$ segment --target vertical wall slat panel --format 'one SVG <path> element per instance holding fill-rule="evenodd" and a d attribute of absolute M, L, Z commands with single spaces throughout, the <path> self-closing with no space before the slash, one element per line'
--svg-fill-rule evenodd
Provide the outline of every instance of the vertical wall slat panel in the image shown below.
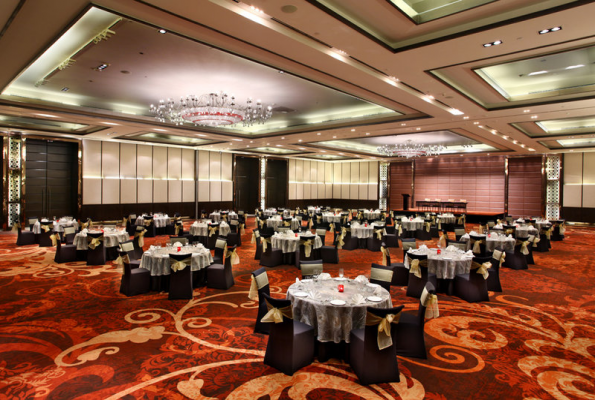
<path fill-rule="evenodd" d="M 168 200 L 168 192 L 167 169 L 168 166 L 167 161 L 167 147 L 153 146 L 153 203 L 166 203 Z"/>
<path fill-rule="evenodd" d="M 101 155 L 101 141 L 83 140 L 83 164 L 82 168 L 83 178 L 83 204 L 101 204 L 102 195 L 101 192 L 102 188 Z"/>
<path fill-rule="evenodd" d="M 181 202 L 182 200 L 182 148 L 174 148 L 170 147 L 167 152 L 168 178 L 168 202 Z"/>
<path fill-rule="evenodd" d="M 119 168 L 120 148 L 119 143 L 115 142 L 102 142 L 102 173 L 103 177 L 102 198 L 102 204 L 120 204 L 120 175 Z"/>
<path fill-rule="evenodd" d="M 120 143 L 120 154 L 122 155 L 120 158 L 120 181 L 121 203 L 126 204 L 132 204 L 137 203 L 137 145 L 134 144 Z"/>

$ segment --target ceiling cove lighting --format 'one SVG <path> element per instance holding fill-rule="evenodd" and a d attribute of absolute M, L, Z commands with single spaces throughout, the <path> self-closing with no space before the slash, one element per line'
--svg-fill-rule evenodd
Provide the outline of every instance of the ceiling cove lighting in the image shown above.
<path fill-rule="evenodd" d="M 151 105 L 150 110 L 157 120 L 161 122 L 169 121 L 177 125 L 182 125 L 186 122 L 199 126 L 208 126 L 213 127 L 234 125 L 238 123 L 242 122 L 244 126 L 251 126 L 256 123 L 263 124 L 272 117 L 272 106 L 266 107 L 262 105 L 261 100 L 257 100 L 255 105 L 249 97 L 245 105 L 239 105 L 235 103 L 235 97 L 222 92 L 216 93 L 205 94 L 198 96 L 190 95 L 185 98 L 182 97 L 178 103 L 170 99 L 164 100 L 160 100 L 157 106 Z"/>
<path fill-rule="evenodd" d="M 447 147 L 440 145 L 428 145 L 415 143 L 411 140 L 408 140 L 404 143 L 400 143 L 391 145 L 387 144 L 378 147 L 377 150 L 380 154 L 391 157 L 399 157 L 410 158 L 426 156 L 440 155 Z"/>
<path fill-rule="evenodd" d="M 490 47 L 499 45 L 503 43 L 501 40 L 496 40 L 496 41 L 483 44 L 483 47 Z"/>

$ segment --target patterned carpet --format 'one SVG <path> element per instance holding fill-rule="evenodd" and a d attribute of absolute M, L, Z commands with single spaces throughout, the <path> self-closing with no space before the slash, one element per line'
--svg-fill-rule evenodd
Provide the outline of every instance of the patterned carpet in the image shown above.
<path fill-rule="evenodd" d="M 399 358 L 401 383 L 361 386 L 348 364 L 334 359 L 324 363 L 316 362 L 290 377 L 262 364 L 267 337 L 253 332 L 257 306 L 247 298 L 251 271 L 258 267 L 249 231 L 242 237 L 241 264 L 234 266 L 235 286 L 227 291 L 197 288 L 191 301 L 167 301 L 167 293 L 152 293 L 128 298 L 118 293 L 122 269 L 111 263 L 91 268 L 83 263 L 53 264 L 54 249 L 31 246 L 15 247 L 16 233 L 0 234 L 0 399 L 393 399 L 595 399 L 595 268 L 595 230 L 568 228 L 565 242 L 554 242 L 550 253 L 535 253 L 536 264 L 526 271 L 501 270 L 503 293 L 490 293 L 490 303 L 470 304 L 454 297 L 439 294 L 440 318 L 426 322 L 427 360 Z M 381 254 L 365 250 L 341 251 L 341 265 L 325 265 L 325 270 L 335 276 L 340 266 L 348 277 L 369 273 L 370 262 L 381 262 Z M 294 267 L 285 266 L 267 270 L 273 294 L 280 299 L 299 273 Z M 417 310 L 417 301 L 405 296 L 404 288 L 392 287 L 393 305 L 405 304 L 406 310 Z M 165 243 L 166 237 L 146 239 L 145 247 L 153 243 Z"/>

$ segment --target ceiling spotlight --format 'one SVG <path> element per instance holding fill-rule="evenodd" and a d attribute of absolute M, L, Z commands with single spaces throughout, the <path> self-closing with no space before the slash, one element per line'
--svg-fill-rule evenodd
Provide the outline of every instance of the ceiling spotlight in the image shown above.
<path fill-rule="evenodd" d="M 546 29 L 544 29 L 537 32 L 540 34 L 544 34 L 559 31 L 563 28 L 561 26 L 557 26 L 552 28 Z"/>
<path fill-rule="evenodd" d="M 351 132 L 355 132 L 355 129 L 351 129 Z"/>
<path fill-rule="evenodd" d="M 65 92 L 69 91 L 69 88 L 68 87 L 64 87 L 60 90 L 63 92 Z"/>
<path fill-rule="evenodd" d="M 371 134 L 368 132 L 366 132 L 366 135 L 369 136 Z"/>
<path fill-rule="evenodd" d="M 320 136 L 321 134 L 321 132 L 319 132 L 316 134 Z"/>
<path fill-rule="evenodd" d="M 164 34 L 168 32 L 164 29 L 159 29 L 158 32 L 162 34 Z"/>
<path fill-rule="evenodd" d="M 110 64 L 106 63 L 103 63 L 98 66 L 94 68 L 94 70 L 100 72 L 108 68 Z"/>
<path fill-rule="evenodd" d="M 462 115 L 465 114 L 461 111 L 457 109 L 453 108 L 449 110 L 450 113 L 454 115 Z"/>
<path fill-rule="evenodd" d="M 483 47 L 489 47 L 499 45 L 503 43 L 501 40 L 496 40 L 496 41 L 483 44 Z"/>

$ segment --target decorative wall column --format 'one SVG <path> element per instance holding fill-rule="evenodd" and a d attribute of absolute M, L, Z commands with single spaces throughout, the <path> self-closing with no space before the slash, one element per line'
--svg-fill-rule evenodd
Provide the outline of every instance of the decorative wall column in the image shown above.
<path fill-rule="evenodd" d="M 545 216 L 549 219 L 556 220 L 560 219 L 560 185 L 562 164 L 561 155 L 548 155 L 545 160 L 546 190 L 545 202 L 546 210 Z"/>
<path fill-rule="evenodd" d="M 383 210 L 387 209 L 389 188 L 388 185 L 389 165 L 391 164 L 382 161 L 379 165 L 379 182 L 380 180 L 379 189 L 379 209 Z"/>
<path fill-rule="evenodd" d="M 3 137 L 4 172 L 3 183 L 3 214 L 7 219 L 6 223 L 7 228 L 11 228 L 14 223 L 22 221 L 22 213 L 24 209 L 23 199 L 24 197 L 25 171 L 24 163 L 25 155 L 25 142 L 20 135 L 9 135 Z"/>
<path fill-rule="evenodd" d="M 264 210 L 266 205 L 266 167 L 267 161 L 266 157 L 261 157 L 260 160 L 260 206 L 262 210 Z"/>

